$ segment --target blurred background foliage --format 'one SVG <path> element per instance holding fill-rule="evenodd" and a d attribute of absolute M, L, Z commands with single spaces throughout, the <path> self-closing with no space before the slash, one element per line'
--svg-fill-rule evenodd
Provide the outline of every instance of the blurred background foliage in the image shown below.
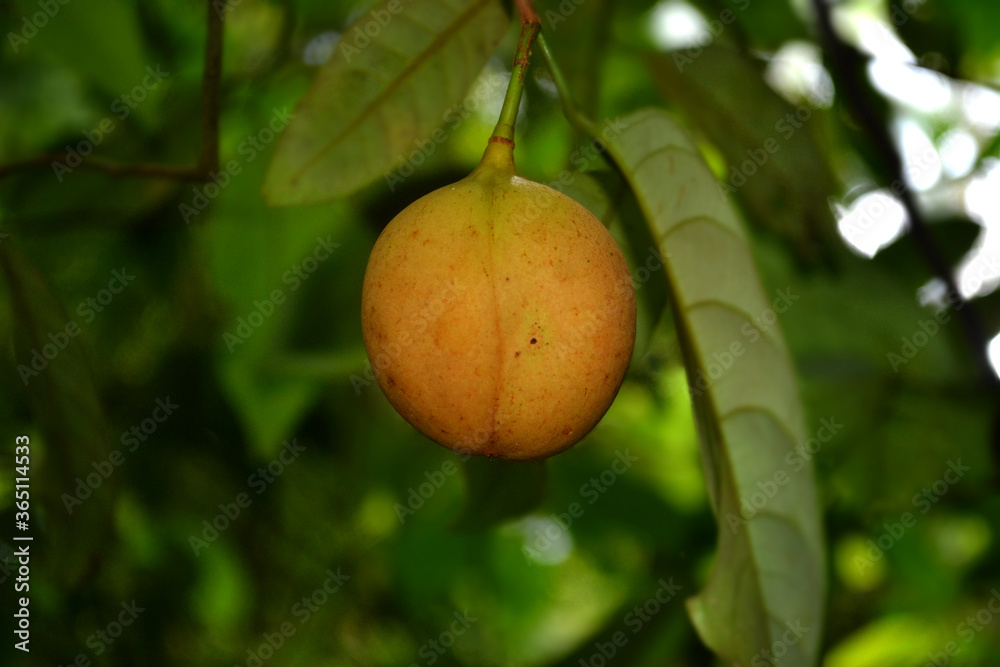
<path fill-rule="evenodd" d="M 415 198 L 466 175 L 478 160 L 497 116 L 518 32 L 512 27 L 462 107 L 469 113 L 415 172 L 392 190 L 383 179 L 330 204 L 267 208 L 259 192 L 274 145 L 261 131 L 294 107 L 349 26 L 371 3 L 310 0 L 240 0 L 226 16 L 220 159 L 240 166 L 224 188 L 76 169 L 60 178 L 49 167 L 15 172 L 0 180 L 0 227 L 5 279 L 0 299 L 2 453 L 0 525 L 13 526 L 12 447 L 16 433 L 32 436 L 33 553 L 31 585 L 32 653 L 25 664 L 166 665 L 601 665 L 601 649 L 621 630 L 629 639 L 608 664 L 701 666 L 714 661 L 693 632 L 681 600 L 702 588 L 712 563 L 717 528 L 708 505 L 678 345 L 657 280 L 639 281 L 642 326 L 629 375 L 608 416 L 582 444 L 548 462 L 545 495 L 529 516 L 497 525 L 459 525 L 467 485 L 457 456 L 423 439 L 392 410 L 368 374 L 360 334 L 359 295 L 367 254 L 382 227 Z M 768 292 L 787 289 L 798 298 L 779 318 L 799 374 L 812 434 L 829 418 L 844 426 L 814 456 L 830 550 L 828 611 L 822 663 L 834 667 L 942 664 L 993 665 L 1000 659 L 1000 624 L 988 606 L 1000 586 L 1000 518 L 994 426 L 995 401 L 930 270 L 922 263 L 878 160 L 846 111 L 817 45 L 811 8 L 806 2 L 539 0 L 543 27 L 584 110 L 609 119 L 648 105 L 666 107 L 690 128 L 723 183 L 771 136 L 781 147 L 736 194 Z M 111 119 L 93 154 L 114 160 L 190 164 L 199 153 L 205 2 L 192 0 L 71 0 L 22 45 L 9 40 L 40 7 L 34 0 L 0 1 L 0 165 L 65 150 Z M 959 271 L 959 283 L 991 330 L 1000 332 L 997 247 L 1000 137 L 1000 6 L 991 0 L 857 1 L 839 3 L 834 19 L 844 37 L 872 59 L 864 72 L 884 98 L 882 109 L 939 246 Z M 544 183 L 579 167 L 584 138 L 566 124 L 548 72 L 535 59 L 519 124 L 517 163 L 522 174 Z M 80 331 L 26 388 L 18 367 L 69 321 Z M 68 514 L 64 501 L 118 449 L 124 461 Z M 635 633 L 628 614 L 655 596 L 665 580 L 683 588 Z M 626 451 L 639 459 L 591 502 L 584 489 Z M 623 194 L 603 217 L 623 241 L 622 217 L 637 213 Z M 108 644 L 100 638 L 132 601 L 143 611 Z M 797 111 L 810 117 L 788 137 L 777 123 Z M 956 483 L 934 487 L 957 460 L 969 468 Z M 575 501 L 584 509 L 566 532 L 553 529 Z M 115 270 L 135 277 L 107 301 Z M 160 400 L 177 406 L 162 422 L 150 421 Z M 5 570 L 12 568 L 10 529 L 1 536 Z M 898 538 L 891 533 L 905 511 L 917 518 Z M 936 315 L 945 320 L 935 335 L 917 335 Z M 5 640 L 0 662 L 25 661 Z M 580 177 L 570 190 L 585 199 L 592 179 Z M 150 67 L 164 76 L 137 97 Z M 211 202 L 192 216 L 182 212 L 201 195 Z M 4 610 L 13 607 L 10 577 L 3 585 Z M 909 342 L 917 353 L 893 365 Z M 925 487 L 936 501 L 922 512 Z M 546 530 L 559 537 L 538 550 Z"/>

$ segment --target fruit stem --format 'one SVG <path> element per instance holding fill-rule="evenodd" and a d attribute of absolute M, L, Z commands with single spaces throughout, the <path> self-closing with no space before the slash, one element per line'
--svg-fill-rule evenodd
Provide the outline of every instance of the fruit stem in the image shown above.
<path fill-rule="evenodd" d="M 522 30 L 514 60 L 511 76 L 506 93 L 498 122 L 489 141 L 493 143 L 498 143 L 508 146 L 512 152 L 514 144 L 514 128 L 519 105 L 524 85 L 524 76 L 526 72 L 531 48 L 533 41 L 541 28 L 536 16 L 524 16 Z"/>

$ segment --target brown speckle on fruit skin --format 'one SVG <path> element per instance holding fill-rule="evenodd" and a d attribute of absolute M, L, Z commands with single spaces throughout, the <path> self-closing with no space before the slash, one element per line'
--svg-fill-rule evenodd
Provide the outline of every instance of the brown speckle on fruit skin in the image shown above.
<path fill-rule="evenodd" d="M 533 345 L 537 343 L 537 339 L 536 338 L 532 338 L 529 343 Z"/>

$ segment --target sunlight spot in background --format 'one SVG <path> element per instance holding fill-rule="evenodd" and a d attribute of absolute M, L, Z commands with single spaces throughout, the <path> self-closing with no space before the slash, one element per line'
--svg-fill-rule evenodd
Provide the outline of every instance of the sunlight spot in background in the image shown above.
<path fill-rule="evenodd" d="M 564 527 L 550 517 L 534 516 L 526 517 L 515 525 L 516 529 L 523 535 L 523 544 L 522 553 L 535 562 L 548 565 L 557 565 L 567 560 L 574 549 L 574 542 L 569 529 Z"/>
<path fill-rule="evenodd" d="M 657 4 L 652 11 L 652 19 L 650 25 L 652 39 L 657 46 L 663 49 L 679 49 L 702 45 L 711 40 L 707 22 L 700 12 L 691 5 L 682 0 L 667 0 Z"/>
<path fill-rule="evenodd" d="M 1000 224 L 1000 200 L 998 196 L 1000 185 L 1000 162 L 995 159 L 990 159 L 984 165 L 985 169 L 982 175 L 978 176 L 970 181 L 965 190 L 964 205 L 968 214 L 982 223 L 985 227 Z"/>
<path fill-rule="evenodd" d="M 916 57 L 908 47 L 901 41 L 893 30 L 883 21 L 870 14 L 863 8 L 844 7 L 835 10 L 834 19 L 836 26 L 841 32 L 849 37 L 853 36 L 853 40 L 859 49 L 869 54 L 873 59 L 898 63 L 916 63 Z"/>
<path fill-rule="evenodd" d="M 870 539 L 857 533 L 843 537 L 835 546 L 833 559 L 835 571 L 840 579 L 848 589 L 860 592 L 865 592 L 875 589 L 884 581 L 886 574 L 886 560 L 881 557 L 872 557 L 880 554 L 876 547 L 870 544 Z"/>
<path fill-rule="evenodd" d="M 979 164 L 980 152 L 1000 129 L 1000 93 L 972 83 L 953 81 L 935 71 L 919 67 L 914 53 L 901 41 L 886 17 L 883 3 L 857 4 L 836 7 L 833 18 L 840 33 L 872 58 L 868 67 L 871 83 L 895 105 L 894 137 L 904 162 L 907 182 L 921 195 L 919 205 L 934 208 L 934 215 L 966 215 L 983 226 L 982 234 L 956 268 L 955 279 L 962 295 L 967 298 L 987 295 L 1000 285 L 1000 176 L 1000 163 L 992 159 Z M 892 198 L 884 191 L 864 195 L 848 206 L 836 205 L 838 228 L 848 245 L 870 258 L 904 232 L 906 214 L 899 202 L 888 203 Z M 951 302 L 941 280 L 935 279 L 922 286 L 916 295 L 922 305 L 945 309 Z M 936 139 L 930 129 L 944 124 L 951 128 Z M 990 347 L 991 359 L 1000 345 L 994 339 Z"/>
<path fill-rule="evenodd" d="M 333 55 L 341 36 L 339 32 L 330 31 L 319 34 L 312 38 L 306 45 L 303 52 L 303 60 L 305 64 L 315 66 L 321 65 L 328 61 Z"/>
<path fill-rule="evenodd" d="M 991 134 L 1000 129 L 1000 93 L 972 84 L 966 84 L 962 93 L 962 109 L 965 119 L 978 131 Z"/>
<path fill-rule="evenodd" d="M 974 136 L 966 130 L 961 128 L 953 128 L 944 133 L 938 140 L 938 152 L 940 156 L 944 175 L 950 179 L 960 178 L 970 173 L 975 166 L 979 151 L 979 146 Z"/>
<path fill-rule="evenodd" d="M 905 118 L 894 124 L 896 143 L 900 150 L 904 166 L 904 174 L 908 185 L 914 190 L 921 191 L 929 189 L 939 181 L 942 173 L 941 159 L 932 141 L 925 131 L 915 121 Z"/>
<path fill-rule="evenodd" d="M 466 106 L 474 106 L 481 121 L 489 125 L 495 124 L 500 113 L 503 103 L 511 73 L 500 59 L 491 57 L 466 98 Z M 524 113 L 527 103 L 527 95 L 522 95 L 518 111 L 518 117 L 525 120 L 518 125 L 527 125 Z"/>
<path fill-rule="evenodd" d="M 926 113 L 940 112 L 948 109 L 952 103 L 953 92 L 947 78 L 937 72 L 919 67 L 915 56 L 886 23 L 861 9 L 842 8 L 835 10 L 834 19 L 839 30 L 872 58 L 867 69 L 873 85 L 895 101 Z"/>
<path fill-rule="evenodd" d="M 957 272 L 957 280 L 960 292 L 966 297 L 981 296 L 992 292 L 1000 282 L 1000 199 L 997 195 L 1000 190 L 1000 161 L 992 160 L 986 163 L 984 172 L 971 180 L 964 190 L 964 206 L 967 214 L 983 226 L 983 232 L 970 252 L 959 265 Z"/>
<path fill-rule="evenodd" d="M 868 66 L 869 74 L 873 84 L 891 99 L 925 113 L 943 112 L 952 105 L 952 89 L 943 75 L 917 66 L 879 59 L 874 59 Z"/>
<path fill-rule="evenodd" d="M 944 311 L 949 307 L 948 302 L 948 289 L 946 284 L 941 278 L 933 278 L 919 288 L 917 294 L 919 304 L 923 307 L 933 306 L 933 310 L 937 313 Z"/>
<path fill-rule="evenodd" d="M 872 257 L 882 248 L 890 244 L 902 234 L 906 227 L 907 216 L 903 205 L 886 190 L 879 190 L 861 195 L 847 208 L 839 204 L 835 204 L 835 214 L 838 219 L 838 230 L 850 247 L 866 257 Z"/>
<path fill-rule="evenodd" d="M 796 104 L 806 101 L 818 108 L 828 108 L 833 104 L 834 90 L 832 79 L 822 64 L 820 48 L 815 44 L 799 41 L 793 41 L 785 44 L 773 55 L 765 72 L 765 78 L 768 83 L 791 103 Z"/>
<path fill-rule="evenodd" d="M 988 357 L 995 373 L 1000 377 L 1000 333 L 988 343 Z"/>

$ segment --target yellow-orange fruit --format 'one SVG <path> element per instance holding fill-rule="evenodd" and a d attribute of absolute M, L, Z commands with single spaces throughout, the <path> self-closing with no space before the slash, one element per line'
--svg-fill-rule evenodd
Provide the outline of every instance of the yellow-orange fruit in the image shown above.
<path fill-rule="evenodd" d="M 456 451 L 516 460 L 545 458 L 571 447 L 594 427 L 612 403 L 629 365 L 635 334 L 635 297 L 628 265 L 614 240 L 596 217 L 570 197 L 515 174 L 511 145 L 490 143 L 480 165 L 465 179 L 426 195 L 406 208 L 389 223 L 375 244 L 365 274 L 362 298 L 363 338 L 376 379 L 393 406 L 413 426 L 434 441 Z"/>

